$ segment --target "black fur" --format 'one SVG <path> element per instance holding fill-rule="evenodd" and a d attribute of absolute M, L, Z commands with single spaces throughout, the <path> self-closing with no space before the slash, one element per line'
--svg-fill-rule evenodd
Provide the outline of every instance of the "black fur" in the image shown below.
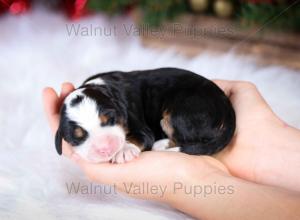
<path fill-rule="evenodd" d="M 62 130 L 58 129 L 55 136 L 55 144 L 57 153 L 60 155 L 62 154 L 62 143 L 63 135 L 62 137 L 61 131 Z"/>
<path fill-rule="evenodd" d="M 161 68 L 161 69 L 127 72 L 112 72 L 104 73 L 93 76 L 86 80 L 80 88 L 86 88 L 83 93 L 97 101 L 99 113 L 103 112 L 107 109 L 114 109 L 114 120 L 110 125 L 117 123 L 121 123 L 128 131 L 127 138 L 133 138 L 144 145 L 145 150 L 151 150 L 152 146 L 155 141 L 166 137 L 166 135 L 162 130 L 160 123 L 164 111 L 167 111 L 171 117 L 171 123 L 174 131 L 172 138 L 176 145 L 181 146 L 181 151 L 190 154 L 204 154 L 208 155 L 213 154 L 221 150 L 230 142 L 235 130 L 235 113 L 229 100 L 222 91 L 212 81 L 208 80 L 203 77 L 189 71 L 173 68 Z M 99 77 L 105 81 L 105 85 L 87 84 L 84 83 Z M 62 135 L 69 143 L 75 142 L 65 137 L 67 133 Z M 61 121 L 64 120 L 63 109 Z M 55 143 L 58 150 L 60 145 Z M 75 105 L 79 101 L 73 100 Z"/>
<path fill-rule="evenodd" d="M 84 97 L 82 96 L 77 96 L 76 98 L 71 101 L 70 105 L 73 107 L 77 105 L 82 101 Z"/>
<path fill-rule="evenodd" d="M 55 144 L 57 152 L 60 156 L 62 153 L 62 138 L 73 146 L 77 146 L 85 141 L 88 137 L 88 133 L 83 129 L 83 135 L 81 138 L 77 138 L 74 134 L 75 128 L 79 127 L 76 122 L 72 121 L 67 117 L 65 112 L 66 108 L 65 104 L 61 107 L 60 113 L 61 117 L 60 118 L 59 128 L 58 129 L 55 136 Z"/>

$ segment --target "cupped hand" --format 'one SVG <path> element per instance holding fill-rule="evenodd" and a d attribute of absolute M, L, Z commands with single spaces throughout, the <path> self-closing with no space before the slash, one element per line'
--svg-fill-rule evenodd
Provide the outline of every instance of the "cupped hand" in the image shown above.
<path fill-rule="evenodd" d="M 289 126 L 280 119 L 272 110 L 261 95 L 255 85 L 249 82 L 215 80 L 214 82 L 225 92 L 230 99 L 236 113 L 236 133 L 230 144 L 222 151 L 215 156 L 219 160 L 224 163 L 231 173 L 235 176 L 258 183 L 266 184 L 275 186 L 279 186 L 290 189 L 300 190 L 300 177 L 299 172 L 296 167 L 300 165 L 300 131 Z"/>
<path fill-rule="evenodd" d="M 215 158 L 204 156 L 191 156 L 180 153 L 162 152 L 148 152 L 142 153 L 138 159 L 127 164 L 118 165 L 112 164 L 91 164 L 84 161 L 74 154 L 71 147 L 64 140 L 62 145 L 64 155 L 71 158 L 79 164 L 87 175 L 91 179 L 101 183 L 112 184 L 116 183 L 119 189 L 123 192 L 121 181 L 127 181 L 135 183 L 143 181 L 159 181 L 159 183 L 167 183 L 180 177 L 177 172 L 190 177 L 201 174 L 221 172 L 222 174 L 226 174 L 226 168 L 232 174 L 238 177 L 259 183 L 281 186 L 292 189 L 299 189 L 300 178 L 296 171 L 295 166 L 299 159 L 299 146 L 289 145 L 289 142 L 298 143 L 300 139 L 299 131 L 288 126 L 276 116 L 260 94 L 256 87 L 252 83 L 244 82 L 215 80 L 215 82 L 227 95 L 230 99 L 236 112 L 237 121 L 236 132 L 230 144 L 222 151 L 214 156 Z M 74 90 L 74 86 L 69 83 L 64 83 L 59 97 L 52 88 L 45 88 L 43 95 L 45 110 L 52 132 L 55 133 L 58 127 L 59 119 L 59 108 L 65 96 Z M 285 158 L 289 158 L 290 162 L 289 164 Z M 192 170 L 197 170 L 196 174 Z"/>
<path fill-rule="evenodd" d="M 214 177 L 211 179 L 215 180 L 214 176 L 223 175 L 228 175 L 228 171 L 222 163 L 212 157 L 204 156 L 193 156 L 176 152 L 144 152 L 137 158 L 125 164 L 118 164 L 104 163 L 96 164 L 90 163 L 81 158 L 77 154 L 72 151 L 72 147 L 67 143 L 63 141 L 63 154 L 77 163 L 82 169 L 88 178 L 94 182 L 116 186 L 119 191 L 124 192 L 132 196 L 139 198 L 158 200 L 166 202 L 170 202 L 175 199 L 172 192 L 175 182 L 186 183 L 194 183 L 197 179 L 197 183 L 201 184 L 210 184 L 207 177 Z M 55 133 L 58 127 L 59 119 L 59 111 L 62 101 L 68 94 L 74 90 L 74 86 L 69 83 L 64 83 L 59 97 L 52 88 L 45 88 L 43 92 L 44 107 L 52 132 Z M 160 194 L 145 192 L 137 193 L 131 190 L 130 185 L 138 186 L 142 184 L 148 184 L 155 187 L 166 187 L 166 191 L 163 196 Z"/>

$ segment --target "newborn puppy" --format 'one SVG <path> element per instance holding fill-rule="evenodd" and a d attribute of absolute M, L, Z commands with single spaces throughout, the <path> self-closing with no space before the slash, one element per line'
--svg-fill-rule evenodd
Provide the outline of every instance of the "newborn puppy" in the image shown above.
<path fill-rule="evenodd" d="M 81 86 L 66 97 L 60 111 L 60 122 L 55 139 L 56 150 L 60 155 L 62 151 L 62 139 L 69 143 L 80 156 L 89 161 L 94 163 L 109 161 L 120 163 L 127 162 L 138 156 L 141 151 L 156 150 L 167 150 L 180 151 L 188 154 L 201 155 L 210 155 L 222 150 L 230 141 L 235 131 L 235 113 L 229 100 L 222 91 L 211 81 L 189 71 L 173 68 L 163 68 L 153 70 L 126 72 L 117 71 L 100 74 L 88 78 Z"/>

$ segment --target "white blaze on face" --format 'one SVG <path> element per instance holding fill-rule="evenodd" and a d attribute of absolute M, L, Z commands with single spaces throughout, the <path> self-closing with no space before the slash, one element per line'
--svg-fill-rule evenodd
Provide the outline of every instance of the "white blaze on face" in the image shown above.
<path fill-rule="evenodd" d="M 66 107 L 66 115 L 70 120 L 75 122 L 76 124 L 85 129 L 88 134 L 88 138 L 81 144 L 73 148 L 76 153 L 77 153 L 83 158 L 92 162 L 101 162 L 108 161 L 119 151 L 120 151 L 125 143 L 125 133 L 122 127 L 118 125 L 108 126 L 101 127 L 101 120 L 99 116 L 97 103 L 92 99 L 83 94 L 83 89 L 76 90 L 67 97 L 65 101 Z M 78 96 L 82 96 L 84 98 L 79 103 L 72 107 L 70 102 Z M 106 153 L 105 151 L 110 152 Z"/>

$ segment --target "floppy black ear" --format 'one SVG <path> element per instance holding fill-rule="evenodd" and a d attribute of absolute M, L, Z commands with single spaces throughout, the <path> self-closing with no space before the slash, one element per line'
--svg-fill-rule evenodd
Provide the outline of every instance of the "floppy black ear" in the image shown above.
<path fill-rule="evenodd" d="M 58 128 L 58 129 L 55 136 L 55 144 L 57 153 L 60 155 L 62 154 L 62 136 L 60 128 Z"/>

